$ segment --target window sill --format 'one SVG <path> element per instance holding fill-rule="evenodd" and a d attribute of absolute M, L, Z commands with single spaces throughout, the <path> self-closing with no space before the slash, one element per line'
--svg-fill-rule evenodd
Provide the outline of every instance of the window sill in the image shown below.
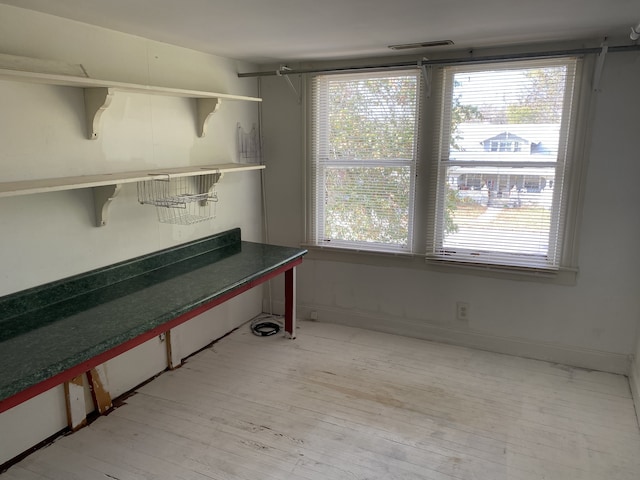
<path fill-rule="evenodd" d="M 424 254 L 420 254 L 405 252 L 386 252 L 350 249 L 338 247 L 320 246 L 313 244 L 301 244 L 309 252 L 306 258 L 310 260 L 341 262 L 382 267 L 403 268 L 409 268 L 444 273 L 449 273 L 507 280 L 532 282 L 570 286 L 576 285 L 578 268 L 562 268 L 556 271 L 551 271 L 522 267 L 510 267 L 486 264 L 470 264 L 444 260 L 426 259 Z"/>

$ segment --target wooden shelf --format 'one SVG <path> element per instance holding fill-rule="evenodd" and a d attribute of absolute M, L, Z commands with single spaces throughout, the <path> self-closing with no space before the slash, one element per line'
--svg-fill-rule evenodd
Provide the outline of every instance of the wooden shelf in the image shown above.
<path fill-rule="evenodd" d="M 9 64 L 10 68 L 0 68 L 0 80 L 22 82 L 79 88 L 83 88 L 84 104 L 88 138 L 98 139 L 102 116 L 118 92 L 150 94 L 167 96 L 191 98 L 195 99 L 198 135 L 202 137 L 206 135 L 208 118 L 217 111 L 223 100 L 261 102 L 261 98 L 220 93 L 144 85 L 89 78 L 82 75 L 83 70 L 81 66 L 63 65 L 64 69 L 56 63 L 53 67 L 60 73 L 46 73 L 52 67 L 49 61 L 4 55 L 0 54 L 4 66 Z M 213 186 L 226 172 L 233 172 L 262 169 L 264 165 L 228 164 L 220 164 L 105 174 L 9 182 L 0 183 L 0 198 L 5 197 L 84 188 L 91 188 L 93 192 L 97 226 L 106 225 L 109 206 L 120 191 L 123 184 L 190 176 L 208 176 L 205 184 Z"/>
<path fill-rule="evenodd" d="M 183 167 L 108 174 L 102 174 L 9 182 L 0 183 L 0 198 L 6 197 L 69 190 L 87 188 L 92 188 L 94 197 L 96 216 L 96 225 L 101 226 L 107 225 L 108 209 L 110 204 L 120 191 L 122 184 L 149 181 L 157 179 L 162 179 L 206 175 L 217 175 L 216 182 L 226 173 L 264 169 L 265 165 L 257 165 L 229 163 L 225 164 Z"/>
<path fill-rule="evenodd" d="M 265 165 L 239 164 L 230 163 L 226 164 L 182 167 L 107 174 L 101 174 L 81 176 L 7 182 L 0 183 L 0 198 L 21 195 L 85 188 L 153 180 L 157 178 L 176 178 L 180 177 L 234 172 L 263 169 Z"/>
<path fill-rule="evenodd" d="M 220 93 L 144 85 L 88 78 L 79 76 L 32 72 L 9 69 L 0 69 L 0 79 L 5 80 L 71 87 L 84 88 L 85 108 L 88 137 L 95 140 L 99 135 L 101 116 L 109 106 L 116 92 L 138 93 L 191 98 L 195 99 L 197 107 L 197 117 L 198 133 L 200 137 L 206 136 L 207 122 L 211 115 L 216 112 L 223 100 L 261 102 L 261 98 Z"/>

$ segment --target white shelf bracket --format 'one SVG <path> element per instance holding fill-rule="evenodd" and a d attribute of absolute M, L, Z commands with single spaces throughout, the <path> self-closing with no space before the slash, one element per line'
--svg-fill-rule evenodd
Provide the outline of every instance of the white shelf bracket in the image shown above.
<path fill-rule="evenodd" d="M 84 96 L 87 131 L 89 139 L 97 139 L 99 134 L 101 119 L 103 113 L 109 106 L 113 98 L 114 94 L 111 88 L 103 87 L 93 87 L 89 88 L 84 88 Z"/>
<path fill-rule="evenodd" d="M 109 207 L 114 198 L 118 195 L 121 189 L 121 184 L 114 184 L 112 185 L 108 185 L 93 187 L 94 204 L 96 219 L 96 227 L 104 226 L 107 224 Z"/>
<path fill-rule="evenodd" d="M 203 175 L 199 177 L 199 194 L 205 194 L 205 193 L 210 195 L 211 191 L 216 184 L 223 178 L 224 174 L 223 172 L 216 173 Z M 205 200 L 200 202 L 201 206 L 205 206 L 209 200 Z"/>
<path fill-rule="evenodd" d="M 213 115 L 218 109 L 221 103 L 221 99 L 217 98 L 196 98 L 197 110 L 197 117 L 198 137 L 206 137 L 207 123 L 211 115 Z"/>
<path fill-rule="evenodd" d="M 201 175 L 201 189 L 203 190 L 198 193 L 208 193 L 213 187 L 216 184 L 223 178 L 224 172 L 217 172 L 217 173 Z"/>

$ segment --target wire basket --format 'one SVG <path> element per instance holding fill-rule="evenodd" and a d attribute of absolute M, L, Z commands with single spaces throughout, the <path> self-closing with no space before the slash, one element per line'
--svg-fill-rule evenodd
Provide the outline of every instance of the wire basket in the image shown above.
<path fill-rule="evenodd" d="M 237 123 L 237 144 L 240 161 L 240 163 L 259 163 L 261 158 L 260 137 L 259 132 L 254 124 L 250 132 L 245 132 L 240 123 Z"/>
<path fill-rule="evenodd" d="M 138 182 L 137 187 L 139 204 L 155 205 L 159 222 L 164 223 L 183 225 L 195 224 L 215 218 L 217 198 L 215 190 L 215 185 L 221 174 L 211 174 L 186 177 L 170 178 L 168 174 L 165 178 L 156 178 L 148 181 Z"/>

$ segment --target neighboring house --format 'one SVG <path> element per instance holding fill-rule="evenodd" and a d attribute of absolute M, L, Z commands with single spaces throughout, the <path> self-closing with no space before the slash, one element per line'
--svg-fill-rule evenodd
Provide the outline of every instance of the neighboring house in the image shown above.
<path fill-rule="evenodd" d="M 484 152 L 530 152 L 532 143 L 531 142 L 508 131 L 504 131 L 498 135 L 485 140 L 481 144 L 484 148 Z"/>
<path fill-rule="evenodd" d="M 556 161 L 558 148 L 560 126 L 556 124 L 496 124 L 464 123 L 457 126 L 456 133 L 456 146 L 450 150 L 449 159 L 453 166 L 448 169 L 449 184 L 451 188 L 459 190 L 462 197 L 469 197 L 484 205 L 497 206 L 519 206 L 524 203 L 536 204 L 550 207 L 553 186 L 555 178 L 555 167 L 549 164 Z"/>

